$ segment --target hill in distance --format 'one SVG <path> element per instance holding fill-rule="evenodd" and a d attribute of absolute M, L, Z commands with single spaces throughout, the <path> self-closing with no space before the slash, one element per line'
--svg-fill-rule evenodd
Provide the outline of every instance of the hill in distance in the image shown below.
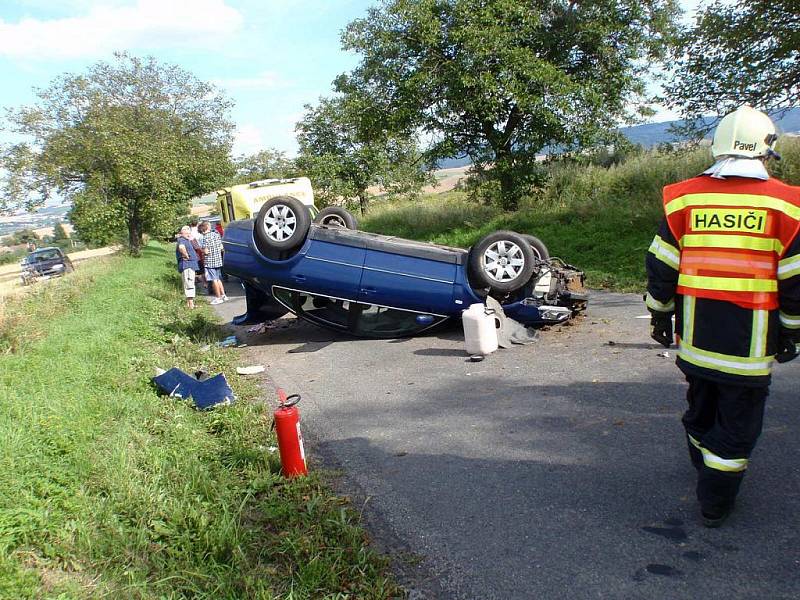
<path fill-rule="evenodd" d="M 663 143 L 675 143 L 686 139 L 677 137 L 669 130 L 674 126 L 681 126 L 685 121 L 674 120 L 664 122 L 644 124 L 621 128 L 620 131 L 633 143 L 640 144 L 646 148 L 651 148 Z M 781 116 L 772 116 L 780 132 L 800 134 L 800 108 L 791 108 Z M 468 157 L 447 159 L 440 162 L 438 167 L 442 169 L 462 167 L 472 164 Z"/>

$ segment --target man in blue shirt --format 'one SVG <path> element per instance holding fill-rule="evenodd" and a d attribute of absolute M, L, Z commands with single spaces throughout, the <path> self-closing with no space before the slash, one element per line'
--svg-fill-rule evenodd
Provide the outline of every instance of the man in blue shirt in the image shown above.
<path fill-rule="evenodd" d="M 191 228 L 187 226 L 182 227 L 177 241 L 176 250 L 176 258 L 179 272 L 181 272 L 185 295 L 187 299 L 187 307 L 194 310 L 195 286 L 195 272 L 199 268 L 198 257 L 193 247 L 191 240 Z"/>

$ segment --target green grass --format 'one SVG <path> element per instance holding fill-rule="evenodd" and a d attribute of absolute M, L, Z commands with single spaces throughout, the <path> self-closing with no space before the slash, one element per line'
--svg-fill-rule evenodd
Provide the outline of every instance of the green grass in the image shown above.
<path fill-rule="evenodd" d="M 206 306 L 191 313 L 183 308 L 170 249 L 150 244 L 140 260 L 120 257 L 96 262 L 6 308 L 0 322 L 0 598 L 387 598 L 399 594 L 386 572 L 387 563 L 370 549 L 357 517 L 346 501 L 333 495 L 320 475 L 288 482 L 279 475 L 278 457 L 267 449 L 276 443 L 269 430 L 270 416 L 253 384 L 234 375 L 238 350 L 215 348 L 203 354 L 197 349 L 222 337 Z M 233 406 L 211 412 L 197 412 L 182 401 L 158 396 L 149 380 L 156 365 L 225 372 L 241 401 Z"/>
<path fill-rule="evenodd" d="M 525 199 L 519 211 L 505 213 L 497 208 L 470 201 L 466 194 L 457 192 L 428 196 L 418 201 L 384 202 L 374 201 L 367 216 L 360 221 L 364 230 L 466 248 L 494 229 L 508 229 L 533 235 L 543 240 L 552 255 L 560 257 L 586 271 L 589 286 L 624 291 L 642 291 L 645 286 L 644 257 L 662 217 L 661 192 L 664 185 L 697 175 L 712 163 L 707 147 L 691 151 L 679 153 L 646 152 L 610 168 L 589 165 L 555 164 L 548 167 L 550 176 L 547 186 L 534 198 Z M 775 175 L 794 185 L 800 184 L 800 140 L 784 139 L 778 146 L 785 160 L 769 163 Z"/>

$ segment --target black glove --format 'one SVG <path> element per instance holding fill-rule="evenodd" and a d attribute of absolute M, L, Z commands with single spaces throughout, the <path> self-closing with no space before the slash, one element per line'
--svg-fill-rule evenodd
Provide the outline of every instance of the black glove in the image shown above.
<path fill-rule="evenodd" d="M 798 349 L 797 345 L 800 332 L 784 328 L 779 331 L 778 351 L 774 359 L 779 363 L 783 363 L 788 362 L 794 359 L 798 356 Z"/>
<path fill-rule="evenodd" d="M 650 324 L 651 326 L 651 338 L 668 349 L 673 342 L 673 334 L 672 313 L 666 313 L 654 311 L 650 311 L 652 316 Z"/>

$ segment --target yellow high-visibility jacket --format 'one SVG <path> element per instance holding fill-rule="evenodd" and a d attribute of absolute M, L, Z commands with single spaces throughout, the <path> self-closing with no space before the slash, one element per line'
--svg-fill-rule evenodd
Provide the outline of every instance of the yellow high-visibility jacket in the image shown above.
<path fill-rule="evenodd" d="M 664 188 L 665 218 L 646 255 L 648 279 L 647 307 L 656 312 L 675 312 L 678 365 L 684 372 L 714 380 L 758 386 L 769 384 L 771 367 L 776 351 L 780 326 L 800 330 L 800 190 L 776 180 L 740 177 L 716 178 L 700 176 Z"/>

